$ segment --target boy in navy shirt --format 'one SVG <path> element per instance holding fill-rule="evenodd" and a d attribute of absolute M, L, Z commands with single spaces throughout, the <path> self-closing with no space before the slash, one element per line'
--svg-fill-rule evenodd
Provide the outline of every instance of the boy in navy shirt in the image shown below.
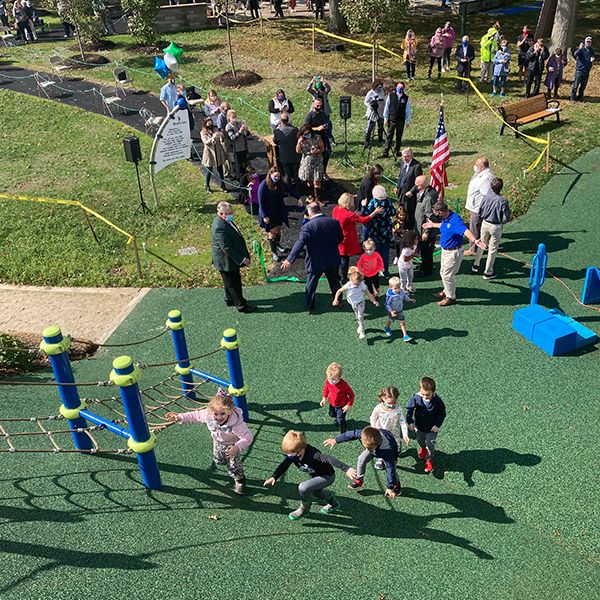
<path fill-rule="evenodd" d="M 409 430 L 415 431 L 416 439 L 419 445 L 418 458 L 426 461 L 424 470 L 427 474 L 433 470 L 433 459 L 437 435 L 446 415 L 446 411 L 444 403 L 436 393 L 436 383 L 431 377 L 421 377 L 419 393 L 413 395 L 406 406 L 406 419 Z"/>
<path fill-rule="evenodd" d="M 353 482 L 349 485 L 350 489 L 359 490 L 363 485 L 366 464 L 374 458 L 382 459 L 385 465 L 387 480 L 387 487 L 383 495 L 392 499 L 401 494 L 401 485 L 397 477 L 396 464 L 399 453 L 398 446 L 392 433 L 387 430 L 369 426 L 362 429 L 356 429 L 337 436 L 336 438 L 329 438 L 324 441 L 324 445 L 332 447 L 339 443 L 360 439 L 362 444 L 365 449 L 359 456 L 357 463 L 356 475 Z"/>

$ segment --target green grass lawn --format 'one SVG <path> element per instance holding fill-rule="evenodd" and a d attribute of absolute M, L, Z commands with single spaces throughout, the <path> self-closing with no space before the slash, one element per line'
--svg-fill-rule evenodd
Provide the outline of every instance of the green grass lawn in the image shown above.
<path fill-rule="evenodd" d="M 326 308 L 330 297 L 322 286 L 317 300 L 321 313 L 309 318 L 302 310 L 303 286 L 287 284 L 248 288 L 247 296 L 262 309 L 250 317 L 222 308 L 222 290 L 152 290 L 110 339 L 122 343 L 161 331 L 168 309 L 180 308 L 186 320 L 191 354 L 215 349 L 225 327 L 238 329 L 255 441 L 244 459 L 251 490 L 246 498 L 234 497 L 226 472 L 211 465 L 209 436 L 203 427 L 174 427 L 160 435 L 157 451 L 164 489 L 150 494 L 141 489 L 134 459 L 67 455 L 0 454 L 0 552 L 0 595 L 4 598 L 111 598 L 140 597 L 238 599 L 396 600 L 411 597 L 429 599 L 539 600 L 560 597 L 595 597 L 600 571 L 600 512 L 596 449 L 600 443 L 597 398 L 598 351 L 552 359 L 514 332 L 510 325 L 514 309 L 529 302 L 528 268 L 501 256 L 496 264 L 501 278 L 490 283 L 471 275 L 467 258 L 458 279 L 459 304 L 446 310 L 437 308 L 430 293 L 439 289 L 437 280 L 418 283 L 417 304 L 406 311 L 407 324 L 417 343 L 409 345 L 383 335 L 383 312 L 368 307 L 366 344 L 357 339 L 351 311 Z M 296 506 L 300 472 L 292 471 L 273 490 L 260 487 L 282 457 L 279 444 L 285 430 L 300 428 L 317 447 L 335 431 L 325 410 L 318 408 L 326 364 L 339 360 L 358 397 L 350 416 L 354 425 L 365 424 L 381 386 L 397 385 L 404 403 L 417 388 L 420 375 L 434 376 L 449 413 L 439 437 L 435 472 L 428 477 L 417 467 L 415 444 L 399 458 L 399 472 L 405 494 L 394 502 L 383 499 L 384 475 L 369 468 L 363 496 L 351 493 L 340 473 L 333 487 L 344 509 L 339 515 L 324 516 L 315 511 L 303 521 L 291 523 L 286 514 Z M 506 227 L 502 250 L 526 264 L 541 241 L 549 248 L 549 269 L 580 295 L 585 267 L 600 264 L 597 240 L 600 217 L 594 206 L 600 171 L 600 150 L 594 150 L 560 173 L 543 189 L 533 211 Z M 56 414 L 59 400 L 53 389 L 4 387 L 1 417 Z M 598 332 L 598 314 L 577 304 L 564 287 L 549 277 L 539 298 L 544 307 L 558 306 Z M 118 349 L 113 347 L 73 366 L 77 381 L 105 380 Z M 173 360 L 167 335 L 150 344 L 126 349 L 135 359 L 148 363 Z M 202 361 L 197 367 L 226 377 L 224 357 L 221 352 Z M 352 463 L 359 452 L 356 443 L 334 448 L 333 454 Z M 166 378 L 170 370 L 145 369 L 143 387 Z M 106 389 L 81 388 L 90 397 L 111 395 Z M 100 435 L 104 447 L 119 447 L 118 439 Z M 32 382 L 48 377 L 44 373 L 31 376 Z"/>
<path fill-rule="evenodd" d="M 426 42 L 444 17 L 440 14 L 432 16 L 407 17 L 398 25 L 401 32 L 412 26 L 421 42 L 417 68 L 417 80 L 407 86 L 413 109 L 413 125 L 405 132 L 404 143 L 413 147 L 419 160 L 429 163 L 437 124 L 440 94 L 444 94 L 446 122 L 452 153 L 452 163 L 448 170 L 450 182 L 458 186 L 447 193 L 450 199 L 464 198 L 474 158 L 486 153 L 498 175 L 505 179 L 515 214 L 523 214 L 549 175 L 543 174 L 542 165 L 524 179 L 522 173 L 538 154 L 538 148 L 507 133 L 503 138 L 498 138 L 499 122 L 472 93 L 468 100 L 455 94 L 453 80 L 445 73 L 441 81 L 426 79 Z M 303 30 L 313 21 L 289 19 L 281 22 L 268 22 L 262 30 L 258 25 L 234 27 L 232 33 L 237 68 L 256 71 L 264 78 L 260 84 L 235 90 L 219 89 L 220 97 L 228 97 L 240 114 L 258 134 L 270 133 L 266 106 L 278 87 L 283 87 L 297 107 L 296 123 L 309 110 L 310 96 L 303 90 L 316 72 L 324 75 L 332 82 L 335 132 L 338 141 L 337 154 L 341 153 L 342 126 L 337 116 L 338 98 L 345 83 L 370 76 L 370 49 L 346 44 L 345 52 L 324 54 L 311 52 L 311 33 Z M 548 131 L 552 137 L 553 172 L 596 145 L 593 122 L 600 117 L 600 106 L 596 103 L 576 105 L 566 102 L 564 108 L 564 123 L 539 123 L 525 128 L 527 133 L 545 138 Z M 205 93 L 215 76 L 229 69 L 225 32 L 221 29 L 173 34 L 171 38 L 185 49 L 181 75 Z M 153 57 L 134 55 L 129 50 L 133 40 L 128 36 L 114 36 L 118 48 L 102 53 L 131 69 L 139 86 L 157 93 L 162 82 L 152 70 Z M 351 157 L 357 169 L 348 169 L 336 164 L 336 175 L 352 184 L 360 180 L 366 158 L 361 152 L 364 126 L 362 97 L 353 97 L 353 116 L 348 125 Z M 513 67 L 509 79 L 507 100 L 522 96 L 524 89 L 517 83 L 516 38 L 525 22 L 533 26 L 538 14 L 533 11 L 521 14 L 501 16 L 502 28 L 513 51 Z M 50 54 L 72 55 L 71 42 L 8 50 L 8 55 L 20 65 L 48 70 Z M 592 0 L 583 0 L 576 28 L 578 37 L 600 29 L 600 11 Z M 382 53 L 379 62 L 379 74 L 395 80 L 404 78 L 404 66 L 400 60 Z M 470 16 L 469 31 L 477 49 L 479 39 L 495 19 L 492 15 L 478 14 Z M 113 82 L 112 66 L 87 72 L 86 77 L 102 82 Z M 404 34 L 386 35 L 382 41 L 385 46 L 397 52 Z M 571 59 L 561 92 L 563 98 L 569 95 L 573 67 Z M 384 161 L 389 176 L 394 180 L 398 172 L 392 161 Z M 328 43 L 333 40 L 321 37 L 316 43 Z M 494 106 L 499 105 L 501 98 L 491 99 Z M 451 18 L 458 31 L 459 21 Z M 492 90 L 483 87 L 486 96 Z"/>
<path fill-rule="evenodd" d="M 13 283 L 55 285 L 96 286 L 160 285 L 179 286 L 214 285 L 219 276 L 211 266 L 210 229 L 217 201 L 228 197 L 220 192 L 209 196 L 198 192 L 203 186 L 202 174 L 188 162 L 180 162 L 157 174 L 159 207 L 154 210 L 146 168 L 140 169 L 146 197 L 152 207 L 152 215 L 135 212 L 140 200 L 134 166 L 123 160 L 122 138 L 133 133 L 140 137 L 143 155 L 149 156 L 151 139 L 111 119 L 70 107 L 0 89 L 0 113 L 9 123 L 27 122 L 17 135 L 12 127 L 4 127 L 0 132 L 0 174 L 0 193 L 80 201 L 138 238 L 141 253 L 142 243 L 187 273 L 189 277 L 146 254 L 142 254 L 143 278 L 138 278 L 133 250 L 124 236 L 100 221 L 91 218 L 99 243 L 95 242 L 82 211 L 73 207 L 1 200 L 0 237 L 3 249 L 0 261 L 0 280 Z M 239 209 L 236 215 L 249 240 L 257 238 L 257 231 L 252 219 Z M 177 256 L 177 249 L 194 245 L 200 253 L 188 256 Z M 248 274 L 249 281 L 258 281 L 261 273 L 255 264 Z"/>

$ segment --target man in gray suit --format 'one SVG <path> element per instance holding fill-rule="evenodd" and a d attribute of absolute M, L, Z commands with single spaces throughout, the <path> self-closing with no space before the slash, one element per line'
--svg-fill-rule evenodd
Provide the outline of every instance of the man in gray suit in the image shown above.
<path fill-rule="evenodd" d="M 231 204 L 223 201 L 217 205 L 217 215 L 213 221 L 211 231 L 211 240 L 213 264 L 220 274 L 223 280 L 225 292 L 225 301 L 228 306 L 235 306 L 238 311 L 244 313 L 254 312 L 256 307 L 249 305 L 243 297 L 240 267 L 250 265 L 250 256 L 244 239 L 239 229 L 233 220 L 233 212 Z"/>
<path fill-rule="evenodd" d="M 301 158 L 301 155 L 296 152 L 296 147 L 298 136 L 298 128 L 290 124 L 289 120 L 289 116 L 287 112 L 280 113 L 280 122 L 274 131 L 274 139 L 277 149 L 277 157 L 282 168 L 285 182 L 298 193 L 297 185 L 298 181 L 298 171 Z"/>
<path fill-rule="evenodd" d="M 433 254 L 435 246 L 437 229 L 424 229 L 423 224 L 429 220 L 433 220 L 433 205 L 438 201 L 438 192 L 427 183 L 427 176 L 421 175 L 415 178 L 415 186 L 405 195 L 415 203 L 415 209 L 414 216 L 416 229 L 419 235 L 419 248 L 421 256 L 421 269 L 415 274 L 418 276 L 428 276 L 432 274 L 433 268 Z"/>

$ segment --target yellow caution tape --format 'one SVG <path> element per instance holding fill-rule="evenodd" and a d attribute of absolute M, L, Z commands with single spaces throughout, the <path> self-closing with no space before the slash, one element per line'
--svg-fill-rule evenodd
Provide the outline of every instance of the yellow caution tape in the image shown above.
<path fill-rule="evenodd" d="M 383 46 L 379 45 L 378 44 L 378 48 L 392 55 L 401 59 L 404 57 L 394 52 Z"/>
<path fill-rule="evenodd" d="M 123 235 L 128 238 L 127 244 L 130 244 L 135 238 L 135 236 L 127 232 L 89 207 L 78 201 L 47 198 L 43 197 L 33 197 L 17 195 L 12 195 L 0 193 L 0 199 L 22 201 L 54 204 L 63 205 L 75 206 L 92 215 L 108 225 Z"/>
<path fill-rule="evenodd" d="M 500 115 L 490 104 L 470 78 L 466 78 L 458 76 L 452 76 L 459 80 L 468 82 L 471 87 L 496 118 L 502 122 L 503 124 L 514 132 L 527 139 L 535 143 L 542 144 L 544 147 L 536 159 L 526 170 L 526 172 L 531 172 L 539 163 L 544 155 L 547 151 L 547 147 L 549 144 L 549 140 L 528 135 L 521 132 L 505 121 Z"/>
<path fill-rule="evenodd" d="M 301 31 L 312 31 L 317 32 L 322 34 L 339 40 L 344 41 L 365 47 L 372 48 L 373 46 L 372 44 L 355 40 L 334 34 L 331 33 L 316 27 L 309 28 L 302 28 Z"/>

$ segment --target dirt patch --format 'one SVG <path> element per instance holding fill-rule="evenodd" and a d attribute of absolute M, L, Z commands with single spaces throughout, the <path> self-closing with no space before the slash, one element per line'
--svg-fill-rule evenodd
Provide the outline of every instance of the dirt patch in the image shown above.
<path fill-rule="evenodd" d="M 159 55 L 163 54 L 163 48 L 169 45 L 169 41 L 159 41 L 155 44 L 147 45 L 136 45 L 128 46 L 127 49 L 129 51 L 136 54 L 140 54 L 150 56 Z"/>
<path fill-rule="evenodd" d="M 0 376 L 12 376 L 47 368 L 51 365 L 48 358 L 44 353 L 39 352 L 31 362 L 27 368 L 15 367 L 5 367 L 0 364 Z M 99 346 L 86 340 L 78 341 L 72 341 L 69 350 L 69 357 L 71 361 L 75 361 L 90 357 L 96 352 Z M 38 350 L 41 336 L 29 333 L 14 331 L 8 331 L 8 333 L 19 341 L 27 349 Z"/>
<path fill-rule="evenodd" d="M 85 70 L 92 69 L 98 66 L 107 64 L 111 62 L 110 59 L 103 55 L 86 53 L 84 62 L 79 54 L 71 56 L 65 59 L 64 64 L 70 67 L 70 69 L 77 70 Z"/>
<path fill-rule="evenodd" d="M 232 71 L 228 71 L 218 76 L 211 81 L 216 86 L 222 86 L 236 88 L 250 86 L 262 81 L 262 77 L 253 71 L 237 70 L 234 78 Z"/>
<path fill-rule="evenodd" d="M 358 96 L 364 96 L 371 89 L 372 79 L 361 74 L 357 76 L 347 83 L 342 87 L 343 91 L 351 95 Z M 388 78 L 380 78 L 384 86 L 384 90 L 386 94 L 391 90 L 393 90 L 397 82 Z"/>
<path fill-rule="evenodd" d="M 101 39 L 95 44 L 90 44 L 82 43 L 82 47 L 84 52 L 95 52 L 115 49 L 118 45 L 116 43 L 110 40 L 106 39 Z M 80 53 L 79 43 L 74 45 L 67 48 L 71 51 Z"/>
<path fill-rule="evenodd" d="M 103 343 L 148 291 L 148 288 L 59 288 L 0 285 L 0 304 L 4 308 L 0 321 L 0 331 L 17 331 L 20 338 L 23 334 L 34 335 L 38 347 L 43 329 L 50 325 L 59 325 L 63 333 L 82 340 L 92 340 L 97 343 Z"/>

